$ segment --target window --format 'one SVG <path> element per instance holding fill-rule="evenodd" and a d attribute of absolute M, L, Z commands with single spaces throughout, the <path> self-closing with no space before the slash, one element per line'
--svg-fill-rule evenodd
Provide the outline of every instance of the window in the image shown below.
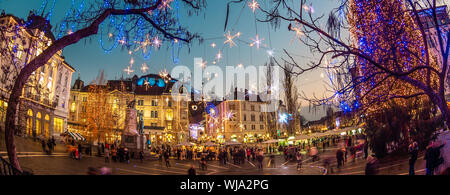
<path fill-rule="evenodd" d="M 73 99 L 73 101 L 76 101 L 76 96 L 74 94 Z"/>
<path fill-rule="evenodd" d="M 169 123 L 167 125 L 167 130 L 172 130 L 172 125 L 173 124 Z"/>
<path fill-rule="evenodd" d="M 260 115 L 260 121 L 264 121 L 264 116 L 262 115 Z"/>
<path fill-rule="evenodd" d="M 152 100 L 152 106 L 158 106 L 157 101 L 156 100 Z"/>
<path fill-rule="evenodd" d="M 158 111 L 151 111 L 151 118 L 158 118 Z"/>
<path fill-rule="evenodd" d="M 263 130 L 264 129 L 264 125 L 260 125 L 260 129 Z"/>
<path fill-rule="evenodd" d="M 255 106 L 253 105 L 251 105 L 251 111 L 255 111 Z"/>
<path fill-rule="evenodd" d="M 248 120 L 247 119 L 246 115 L 244 113 L 244 121 Z"/>
<path fill-rule="evenodd" d="M 144 100 L 138 100 L 138 106 L 143 106 L 144 104 Z"/>
<path fill-rule="evenodd" d="M 252 130 L 255 130 L 256 129 L 256 125 L 252 125 Z"/>
<path fill-rule="evenodd" d="M 255 115 L 251 115 L 251 121 L 255 121 Z"/>
<path fill-rule="evenodd" d="M 168 107 L 172 107 L 172 101 L 168 101 Z"/>
<path fill-rule="evenodd" d="M 83 101 L 82 99 L 83 102 L 87 102 L 87 97 L 83 97 Z"/>
<path fill-rule="evenodd" d="M 54 118 L 54 128 L 55 132 L 62 133 L 63 131 L 63 127 L 64 123 L 63 119 L 58 118 Z"/>
<path fill-rule="evenodd" d="M 75 112 L 76 108 L 76 104 L 74 103 L 72 103 L 71 111 L 74 112 Z"/>

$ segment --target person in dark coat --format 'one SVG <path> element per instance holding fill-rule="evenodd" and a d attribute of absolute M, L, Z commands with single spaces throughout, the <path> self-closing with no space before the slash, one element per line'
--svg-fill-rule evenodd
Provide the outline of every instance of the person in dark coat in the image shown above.
<path fill-rule="evenodd" d="M 196 171 L 194 167 L 194 165 L 191 165 L 190 169 L 188 169 L 188 175 L 196 175 Z"/>
<path fill-rule="evenodd" d="M 409 163 L 409 175 L 415 175 L 414 167 L 417 159 L 419 150 L 418 145 L 418 143 L 414 141 L 411 141 L 413 142 L 409 145 L 408 152 L 410 156 Z"/>
<path fill-rule="evenodd" d="M 378 172 L 378 161 L 375 156 L 372 155 L 367 158 L 367 162 L 365 170 L 365 175 L 376 175 Z"/>
<path fill-rule="evenodd" d="M 82 156 L 82 146 L 80 142 L 78 145 L 79 156 L 79 160 L 81 160 Z"/>
<path fill-rule="evenodd" d="M 342 150 L 343 149 L 338 149 L 336 153 L 337 164 L 337 168 L 341 168 L 339 167 L 343 166 L 344 160 L 344 154 Z"/>
<path fill-rule="evenodd" d="M 426 161 L 426 175 L 434 175 L 434 172 L 437 167 L 444 162 L 443 157 L 440 157 L 440 150 L 443 146 L 444 148 L 445 143 L 439 146 L 437 146 L 435 142 L 430 142 L 430 144 L 427 148 L 426 153 L 424 158 Z"/>
<path fill-rule="evenodd" d="M 48 152 L 46 150 L 46 145 L 45 140 L 42 140 L 41 143 L 43 151 L 44 153 Z"/>

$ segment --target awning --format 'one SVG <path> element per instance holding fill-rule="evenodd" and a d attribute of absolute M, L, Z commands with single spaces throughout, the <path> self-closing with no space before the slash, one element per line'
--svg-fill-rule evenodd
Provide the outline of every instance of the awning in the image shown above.
<path fill-rule="evenodd" d="M 71 136 L 73 139 L 80 141 L 85 141 L 86 139 L 81 135 L 77 133 L 66 131 L 64 134 Z"/>

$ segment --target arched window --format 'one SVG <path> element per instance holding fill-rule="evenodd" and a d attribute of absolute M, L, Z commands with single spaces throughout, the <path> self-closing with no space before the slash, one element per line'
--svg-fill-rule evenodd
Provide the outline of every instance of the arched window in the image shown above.
<path fill-rule="evenodd" d="M 38 136 L 42 134 L 42 130 L 41 123 L 42 116 L 40 112 L 37 112 L 36 119 L 36 135 Z"/>
<path fill-rule="evenodd" d="M 49 121 L 50 119 L 48 114 L 45 115 L 44 128 L 44 133 L 46 134 L 44 134 L 46 138 L 48 138 L 50 134 L 49 129 Z"/>
<path fill-rule="evenodd" d="M 33 121 L 32 123 L 33 119 L 33 112 L 30 108 L 27 112 L 27 134 L 31 136 L 32 136 L 33 132 Z"/>

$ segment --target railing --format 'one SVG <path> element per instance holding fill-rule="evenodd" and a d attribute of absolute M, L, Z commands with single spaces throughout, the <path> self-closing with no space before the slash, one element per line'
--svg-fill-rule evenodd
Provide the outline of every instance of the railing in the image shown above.
<path fill-rule="evenodd" d="M 20 171 L 14 167 L 7 161 L 0 156 L 0 176 L 7 175 L 32 175 L 31 171 Z"/>

